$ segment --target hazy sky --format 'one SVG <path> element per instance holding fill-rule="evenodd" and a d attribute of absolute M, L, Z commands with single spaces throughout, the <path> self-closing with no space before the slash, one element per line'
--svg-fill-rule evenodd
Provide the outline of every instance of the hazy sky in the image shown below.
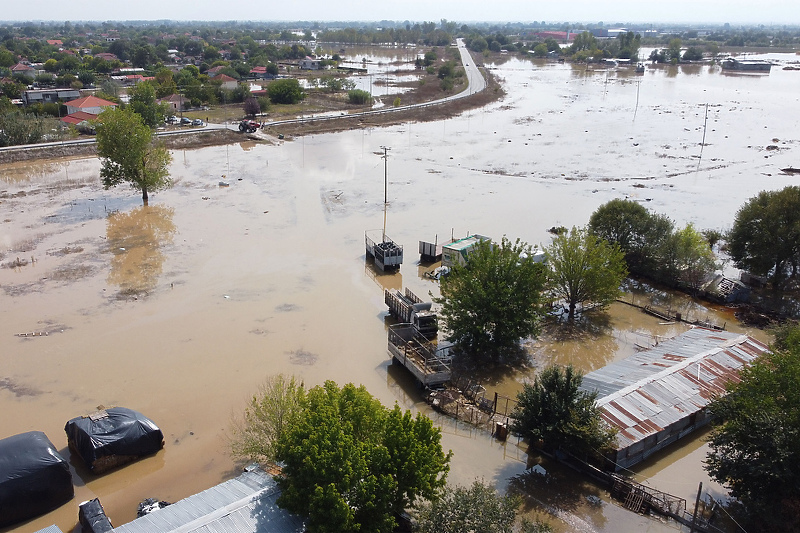
<path fill-rule="evenodd" d="M 744 24 L 800 24 L 800 0 L 569 0 L 407 0 L 392 2 L 377 0 L 307 0 L 302 2 L 289 0 L 230 0 L 217 2 L 189 0 L 88 0 L 81 2 L 65 2 L 61 0 L 40 0 L 32 5 L 20 1 L 6 2 L 0 13 L 0 19 L 7 20 L 288 20 L 328 21 L 333 20 L 383 20 L 438 21 L 443 18 L 457 22 L 492 21 L 604 22 L 609 26 L 619 22 L 694 22 Z"/>

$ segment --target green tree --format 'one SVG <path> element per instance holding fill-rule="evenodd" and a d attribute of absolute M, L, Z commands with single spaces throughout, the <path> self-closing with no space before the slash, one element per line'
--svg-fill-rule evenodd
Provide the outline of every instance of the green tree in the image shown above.
<path fill-rule="evenodd" d="M 459 352 L 485 361 L 498 362 L 501 358 L 518 353 L 520 340 L 535 334 L 538 329 L 538 321 L 542 314 L 541 295 L 546 279 L 545 267 L 533 260 L 530 246 L 518 240 L 513 243 L 504 237 L 499 245 L 484 241 L 477 246 L 464 266 L 457 265 L 441 282 L 441 297 L 433 300 L 442 306 L 440 316 L 443 324 L 448 331 L 448 339 L 456 344 Z"/>
<path fill-rule="evenodd" d="M 157 103 L 155 87 L 149 82 L 141 82 L 129 90 L 130 102 L 130 108 L 136 113 L 141 116 L 144 123 L 149 127 L 154 129 L 164 123 L 164 118 L 167 113 L 166 105 Z"/>
<path fill-rule="evenodd" d="M 520 500 L 511 496 L 500 496 L 494 487 L 476 479 L 470 487 L 447 487 L 441 497 L 421 507 L 418 518 L 418 532 L 423 533 L 512 533 Z"/>
<path fill-rule="evenodd" d="M 292 78 L 290 79 L 282 79 L 276 80 L 270 83 L 267 88 L 267 93 L 271 101 L 276 104 L 295 104 L 300 102 L 305 96 L 303 91 L 297 79 Z"/>
<path fill-rule="evenodd" d="M 148 204 L 148 193 L 168 187 L 171 183 L 168 172 L 171 156 L 163 144 L 156 141 L 154 133 L 143 121 L 141 116 L 129 108 L 125 109 L 108 108 L 98 116 L 96 129 L 97 133 L 97 151 L 101 161 L 101 175 L 104 187 L 109 188 L 124 182 L 141 191 L 144 204 Z"/>
<path fill-rule="evenodd" d="M 757 275 L 768 276 L 775 290 L 781 290 L 789 280 L 797 275 L 800 264 L 800 186 L 789 186 L 779 191 L 763 191 L 746 202 L 736 214 L 732 228 L 727 237 L 730 255 L 737 267 L 748 270 Z"/>
<path fill-rule="evenodd" d="M 670 40 L 666 54 L 667 59 L 672 62 L 675 63 L 679 62 L 681 57 L 681 52 L 682 42 L 680 38 L 674 38 Z"/>
<path fill-rule="evenodd" d="M 238 459 L 253 461 L 263 464 L 275 462 L 278 443 L 291 428 L 296 424 L 302 415 L 305 396 L 305 387 L 294 378 L 279 374 L 270 377 L 261 385 L 257 394 L 253 395 L 245 411 L 242 419 L 234 421 L 232 432 L 231 447 L 233 456 Z"/>
<path fill-rule="evenodd" d="M 621 294 L 620 285 L 627 274 L 627 270 L 624 255 L 617 244 L 611 244 L 583 229 L 573 227 L 569 233 L 564 232 L 554 237 L 552 244 L 545 249 L 549 271 L 549 288 L 557 298 L 565 301 L 568 307 L 569 319 L 573 319 L 578 303 L 583 309 L 592 308 L 605 308 Z"/>
<path fill-rule="evenodd" d="M 278 482 L 283 492 L 278 500 L 279 505 L 307 519 L 306 525 L 309 532 L 391 531 L 395 524 L 393 513 L 415 503 L 419 499 L 432 499 L 444 485 L 451 455 L 443 453 L 440 442 L 441 434 L 428 418 L 419 414 L 414 418 L 397 406 L 391 411 L 386 409 L 362 387 L 349 384 L 340 389 L 335 383 L 329 381 L 308 391 L 301 416 L 278 441 L 276 458 L 285 464 Z"/>
<path fill-rule="evenodd" d="M 543 43 L 540 43 L 535 46 L 533 50 L 535 57 L 542 58 L 547 56 L 548 52 L 547 45 Z"/>
<path fill-rule="evenodd" d="M 29 115 L 16 109 L 0 112 L 0 146 L 8 146 L 37 143 L 42 141 L 45 132 L 49 130 L 47 119 L 40 116 Z"/>
<path fill-rule="evenodd" d="M 614 442 L 614 433 L 602 420 L 599 408 L 595 404 L 597 394 L 579 390 L 582 380 L 582 374 L 570 365 L 564 368 L 555 365 L 547 368 L 534 378 L 534 382 L 524 384 L 517 397 L 518 404 L 512 413 L 513 422 L 511 430 L 519 435 L 530 438 L 533 442 L 541 441 L 545 450 L 564 450 L 579 456 L 593 454 Z"/>
<path fill-rule="evenodd" d="M 678 280 L 680 284 L 693 290 L 698 290 L 706 279 L 717 269 L 716 258 L 706 238 L 694 228 L 693 224 L 689 223 L 683 229 L 676 231 L 674 235 L 675 255 L 675 267 L 678 273 Z"/>
<path fill-rule="evenodd" d="M 800 412 L 800 330 L 795 324 L 780 332 L 772 352 L 762 356 L 751 365 L 740 372 L 740 381 L 729 382 L 726 395 L 715 398 L 708 408 L 718 422 L 711 435 L 706 467 L 713 479 L 725 484 L 734 496 L 743 503 L 755 528 L 761 531 L 800 532 Z"/>
<path fill-rule="evenodd" d="M 589 232 L 613 244 L 617 244 L 625 255 L 628 270 L 633 274 L 650 278 L 659 281 L 669 281 L 668 277 L 674 273 L 665 272 L 665 264 L 662 260 L 670 244 L 673 228 L 671 220 L 665 216 L 652 213 L 638 203 L 630 200 L 614 199 L 601 206 L 591 215 L 589 223 Z"/>
<path fill-rule="evenodd" d="M 682 58 L 686 61 L 698 61 L 702 60 L 703 56 L 702 49 L 694 46 L 690 46 L 684 53 Z"/>

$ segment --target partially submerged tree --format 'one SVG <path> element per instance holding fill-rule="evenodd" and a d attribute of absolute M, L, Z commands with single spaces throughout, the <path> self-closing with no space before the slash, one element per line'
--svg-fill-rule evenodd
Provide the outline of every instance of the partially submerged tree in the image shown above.
<path fill-rule="evenodd" d="M 518 350 L 520 340 L 535 334 L 538 329 L 538 322 L 542 314 L 541 297 L 546 279 L 545 266 L 534 261 L 530 246 L 519 241 L 513 243 L 504 237 L 501 243 L 494 245 L 487 241 L 479 243 L 464 266 L 455 266 L 450 274 L 441 280 L 441 297 L 433 300 L 442 306 L 440 317 L 448 333 L 448 339 L 456 344 L 459 351 L 476 358 L 496 362 Z"/>
<path fill-rule="evenodd" d="M 285 465 L 278 482 L 283 492 L 277 502 L 281 506 L 308 519 L 306 524 L 309 532 L 344 532 L 359 531 L 390 532 L 395 526 L 394 514 L 422 499 L 432 499 L 444 485 L 451 455 L 443 452 L 440 444 L 441 434 L 428 418 L 420 414 L 415 417 L 396 406 L 391 412 L 384 407 L 362 387 L 349 384 L 340 389 L 334 382 L 329 381 L 308 391 L 303 412 L 278 441 L 276 458 Z"/>
<path fill-rule="evenodd" d="M 716 257 L 706 237 L 695 229 L 693 224 L 689 223 L 682 229 L 675 232 L 674 236 L 675 256 L 675 266 L 679 282 L 693 291 L 699 290 L 703 283 L 717 268 Z"/>
<path fill-rule="evenodd" d="M 164 145 L 156 140 L 152 130 L 143 121 L 141 116 L 129 109 L 119 109 L 109 108 L 99 115 L 96 126 L 98 154 L 102 162 L 100 174 L 105 188 L 109 188 L 125 182 L 142 192 L 143 203 L 147 204 L 149 192 L 167 188 L 171 183 L 168 172 L 168 166 L 172 159 Z"/>
<path fill-rule="evenodd" d="M 614 441 L 614 431 L 603 422 L 599 409 L 595 404 L 597 394 L 579 390 L 582 380 L 582 374 L 570 365 L 564 368 L 555 365 L 547 368 L 534 378 L 534 382 L 525 384 L 517 397 L 518 403 L 511 415 L 514 421 L 510 430 L 533 441 L 541 441 L 545 450 L 563 450 L 581 456 L 598 452 Z"/>
<path fill-rule="evenodd" d="M 763 191 L 746 202 L 738 211 L 727 239 L 730 255 L 737 267 L 748 270 L 757 275 L 768 276 L 774 289 L 779 290 L 783 289 L 788 281 L 797 276 L 800 265 L 800 186 L 789 186 L 779 191 Z"/>
<path fill-rule="evenodd" d="M 612 244 L 591 234 L 587 230 L 574 227 L 569 233 L 564 232 L 554 237 L 552 244 L 545 249 L 549 271 L 548 285 L 554 296 L 566 302 L 570 320 L 574 317 L 576 308 L 579 304 L 583 309 L 592 308 L 605 308 L 621 294 L 620 285 L 627 274 L 627 270 L 623 254 L 618 245 Z"/>
<path fill-rule="evenodd" d="M 795 324 L 779 331 L 772 352 L 762 356 L 749 367 L 740 372 L 740 381 L 729 384 L 726 395 L 716 398 L 708 407 L 719 423 L 714 429 L 709 442 L 710 448 L 706 461 L 706 468 L 714 479 L 729 487 L 732 495 L 743 503 L 753 523 L 762 531 L 800 532 L 800 386 L 800 328 Z"/>

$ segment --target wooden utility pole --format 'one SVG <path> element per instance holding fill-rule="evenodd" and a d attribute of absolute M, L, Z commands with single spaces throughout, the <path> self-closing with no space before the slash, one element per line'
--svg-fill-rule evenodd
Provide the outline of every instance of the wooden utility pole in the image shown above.
<path fill-rule="evenodd" d="M 690 528 L 690 533 L 694 533 L 699 503 L 702 491 L 702 486 L 704 485 L 700 481 L 693 514 L 692 521 Z"/>

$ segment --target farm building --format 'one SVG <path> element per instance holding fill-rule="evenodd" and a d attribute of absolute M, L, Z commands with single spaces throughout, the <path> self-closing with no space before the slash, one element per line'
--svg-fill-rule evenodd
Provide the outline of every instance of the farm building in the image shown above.
<path fill-rule="evenodd" d="M 603 419 L 617 431 L 616 450 L 609 455 L 616 471 L 630 467 L 710 421 L 706 408 L 715 394 L 724 394 L 726 384 L 738 379 L 738 371 L 769 350 L 766 345 L 745 335 L 702 328 L 693 328 L 685 333 L 626 359 L 609 365 L 584 376 L 581 390 L 598 392 L 596 403 L 602 412 Z"/>

